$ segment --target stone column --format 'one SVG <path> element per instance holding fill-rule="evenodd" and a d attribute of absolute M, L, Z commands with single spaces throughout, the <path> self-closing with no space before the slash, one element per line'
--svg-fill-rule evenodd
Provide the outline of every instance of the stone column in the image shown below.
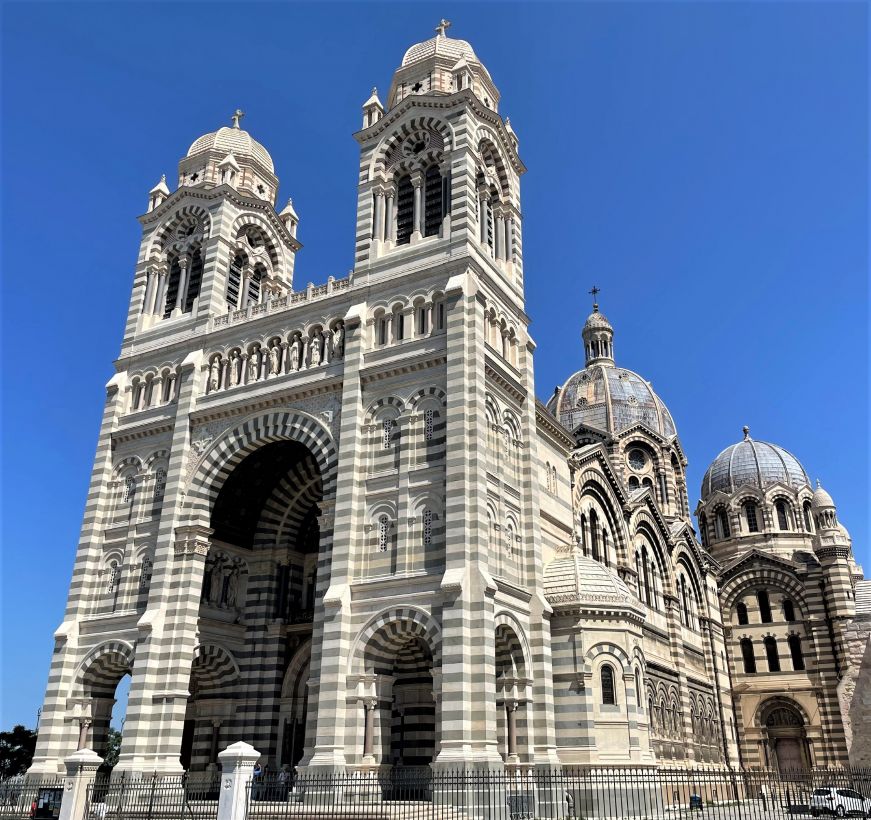
<path fill-rule="evenodd" d="M 384 191 L 380 188 L 376 188 L 373 193 L 374 197 L 373 230 L 373 239 L 380 243 L 384 238 Z"/>
<path fill-rule="evenodd" d="M 425 216 L 424 212 L 423 189 L 423 174 L 419 169 L 411 173 L 411 179 L 414 191 L 413 206 L 413 222 L 412 220 L 413 232 L 410 238 L 412 242 L 418 241 L 423 237 L 424 231 L 424 222 Z"/>
<path fill-rule="evenodd" d="M 222 773 L 218 810 L 218 820 L 245 820 L 247 810 L 248 784 L 252 781 L 254 766 L 262 755 L 249 744 L 240 741 L 231 745 L 218 755 Z"/>
<path fill-rule="evenodd" d="M 250 273 L 247 269 L 242 272 L 242 282 L 237 309 L 243 309 L 247 307 L 250 288 Z"/>
<path fill-rule="evenodd" d="M 212 734 L 211 738 L 208 769 L 213 771 L 217 768 L 219 735 L 220 735 L 220 728 L 222 721 L 218 719 L 212 719 Z"/>
<path fill-rule="evenodd" d="M 87 791 L 95 779 L 98 768 L 103 763 L 103 759 L 92 750 L 82 748 L 65 759 L 66 776 L 64 780 L 64 788 L 59 816 L 59 820 L 84 820 L 87 800 Z"/>
<path fill-rule="evenodd" d="M 177 292 L 175 309 L 180 313 L 184 312 L 186 302 L 188 285 L 188 277 L 190 260 L 186 257 L 180 257 L 178 261 L 180 270 L 178 291 Z"/>
<path fill-rule="evenodd" d="M 385 240 L 391 243 L 395 241 L 395 188 L 391 186 L 385 192 L 386 207 L 385 218 Z"/>
<path fill-rule="evenodd" d="M 154 267 L 149 267 L 147 271 L 147 282 L 145 294 L 143 301 L 142 312 L 145 315 L 149 315 L 153 312 L 152 308 L 152 304 L 156 288 L 157 273 Z"/>
<path fill-rule="evenodd" d="M 363 702 L 364 712 L 364 733 L 363 756 L 363 763 L 368 764 L 375 764 L 374 749 L 375 717 L 376 700 L 367 700 Z"/>
<path fill-rule="evenodd" d="M 505 260 L 510 263 L 513 262 L 514 254 L 513 228 L 514 222 L 513 216 L 508 215 L 505 220 Z"/>
<path fill-rule="evenodd" d="M 494 242 L 494 256 L 497 260 L 504 257 L 504 230 L 505 218 L 501 210 L 496 215 L 495 219 Z"/>

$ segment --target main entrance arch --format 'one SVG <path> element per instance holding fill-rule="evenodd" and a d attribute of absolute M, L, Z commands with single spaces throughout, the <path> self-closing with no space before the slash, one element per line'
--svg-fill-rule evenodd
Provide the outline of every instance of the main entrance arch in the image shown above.
<path fill-rule="evenodd" d="M 760 708 L 760 718 L 767 737 L 766 741 L 771 763 L 782 773 L 810 768 L 810 760 L 806 731 L 806 723 L 801 710 L 794 702 L 785 698 L 774 698 L 762 704 Z"/>
<path fill-rule="evenodd" d="M 199 652 L 192 667 L 181 759 L 183 766 L 193 771 L 216 767 L 216 751 L 240 739 L 255 746 L 272 769 L 297 762 L 304 746 L 308 661 L 302 662 L 299 649 L 311 644 L 315 611 L 327 579 L 319 578 L 318 570 L 327 567 L 332 535 L 331 527 L 324 526 L 323 505 L 331 503 L 335 480 L 336 450 L 328 430 L 316 420 L 299 412 L 279 412 L 247 419 L 222 435 L 206 452 L 192 479 L 186 505 L 189 519 L 212 530 L 204 567 L 196 630 L 202 645 L 221 646 L 234 663 L 221 663 L 221 652 Z M 285 691 L 290 666 L 295 664 L 293 693 Z"/>

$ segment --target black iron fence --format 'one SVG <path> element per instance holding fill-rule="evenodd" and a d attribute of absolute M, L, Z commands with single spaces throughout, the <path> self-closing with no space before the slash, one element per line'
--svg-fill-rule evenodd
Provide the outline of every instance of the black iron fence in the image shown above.
<path fill-rule="evenodd" d="M 63 789 L 63 777 L 57 776 L 37 778 L 20 775 L 0 781 L 0 820 L 18 820 L 22 818 L 34 818 L 34 820 L 52 820 L 59 816 Z"/>
<path fill-rule="evenodd" d="M 217 816 L 220 781 L 219 773 L 188 774 L 177 776 L 151 774 L 146 776 L 125 772 L 114 775 L 100 775 L 88 789 L 85 820 L 178 820 L 215 820 Z"/>
<path fill-rule="evenodd" d="M 275 775 L 256 777 L 248 784 L 248 820 L 293 817 L 320 818 L 365 818 L 369 820 L 546 820 L 622 820 L 626 818 L 728 820 L 768 820 L 788 817 L 854 816 L 871 817 L 871 770 L 805 770 L 793 772 L 752 771 L 742 772 L 721 769 L 625 768 L 586 767 L 557 770 L 518 770 L 511 772 L 432 772 L 425 770 L 333 774 Z"/>

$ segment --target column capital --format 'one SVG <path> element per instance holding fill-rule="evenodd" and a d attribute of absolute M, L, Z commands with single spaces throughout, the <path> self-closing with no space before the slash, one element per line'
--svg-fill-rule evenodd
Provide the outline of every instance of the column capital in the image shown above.
<path fill-rule="evenodd" d="M 175 555 L 189 555 L 206 556 L 210 547 L 209 539 L 213 532 L 212 528 L 196 524 L 176 527 Z"/>

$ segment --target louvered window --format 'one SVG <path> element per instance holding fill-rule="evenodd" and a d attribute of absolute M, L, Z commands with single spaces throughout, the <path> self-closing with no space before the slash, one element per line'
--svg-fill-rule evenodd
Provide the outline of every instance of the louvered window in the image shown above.
<path fill-rule="evenodd" d="M 430 546 L 432 542 L 433 514 L 430 510 L 425 510 L 423 514 L 423 542 L 424 546 Z"/>
<path fill-rule="evenodd" d="M 379 519 L 378 527 L 379 551 L 386 552 L 388 548 L 389 538 L 389 521 L 386 515 L 382 515 Z"/>
<path fill-rule="evenodd" d="M 434 410 L 430 409 L 424 411 L 424 437 L 426 441 L 432 440 L 434 432 Z"/>
<path fill-rule="evenodd" d="M 397 185 L 396 208 L 396 227 L 397 245 L 409 244 L 413 230 L 414 190 L 410 176 L 406 175 L 399 179 Z"/>
<path fill-rule="evenodd" d="M 237 255 L 233 259 L 229 267 L 226 301 L 229 309 L 234 310 L 238 307 L 239 301 L 242 278 L 242 273 L 243 261 L 242 257 Z"/>
<path fill-rule="evenodd" d="M 424 199 L 425 203 L 424 222 L 424 236 L 438 235 L 444 214 L 443 210 L 442 187 L 441 175 L 437 166 L 433 165 L 427 169 L 425 176 Z"/>

